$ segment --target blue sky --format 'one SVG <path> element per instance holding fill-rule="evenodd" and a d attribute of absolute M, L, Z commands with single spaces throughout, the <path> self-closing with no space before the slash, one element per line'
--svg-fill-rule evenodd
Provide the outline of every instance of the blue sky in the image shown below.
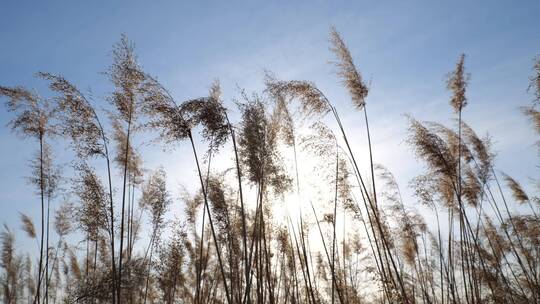
<path fill-rule="evenodd" d="M 405 192 L 407 183 L 422 168 L 405 145 L 406 113 L 424 120 L 438 120 L 448 123 L 452 114 L 444 81 L 446 73 L 452 70 L 460 53 L 467 53 L 466 66 L 472 76 L 464 118 L 483 135 L 488 129 L 494 140 L 498 167 L 526 183 L 527 177 L 538 176 L 535 135 L 519 111 L 520 106 L 528 105 L 533 96 L 526 92 L 534 56 L 540 53 L 540 2 L 533 1 L 361 1 L 191 1 L 41 1 L 1 1 L 0 6 L 0 84 L 5 86 L 22 85 L 41 91 L 45 87 L 32 76 L 37 71 L 60 73 L 84 90 L 91 88 L 98 102 L 111 89 L 102 73 L 110 62 L 110 49 L 123 32 L 135 42 L 137 55 L 145 70 L 157 76 L 179 100 L 204 95 L 213 79 L 220 78 L 227 101 L 237 95 L 237 86 L 249 91 L 262 89 L 264 70 L 271 70 L 280 78 L 313 80 L 338 105 L 357 151 L 365 151 L 365 140 L 359 114 L 351 111 L 346 91 L 340 86 L 333 67 L 327 62 L 333 58 L 328 49 L 328 28 L 333 25 L 340 31 L 364 77 L 372 81 L 368 102 L 376 161 L 385 165 L 393 171 Z M 38 201 L 23 178 L 30 173 L 27 165 L 36 144 L 16 138 L 5 126 L 12 116 L 2 107 L 0 111 L 0 221 L 19 228 L 18 212 L 22 211 L 38 217 Z M 151 164 L 161 163 L 172 169 L 169 174 L 172 185 L 192 183 L 195 172 L 189 155 L 172 158 L 164 154 L 149 154 Z"/>

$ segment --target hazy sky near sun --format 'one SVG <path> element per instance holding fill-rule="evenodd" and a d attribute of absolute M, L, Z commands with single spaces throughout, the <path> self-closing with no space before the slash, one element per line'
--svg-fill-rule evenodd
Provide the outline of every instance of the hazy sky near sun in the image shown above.
<path fill-rule="evenodd" d="M 374 143 L 375 162 L 384 164 L 393 172 L 405 193 L 408 181 L 422 169 L 404 142 L 407 124 L 403 114 L 410 114 L 421 120 L 439 120 L 450 124 L 452 114 L 444 81 L 446 73 L 452 70 L 460 53 L 467 53 L 466 67 L 472 76 L 468 93 L 469 103 L 463 118 L 481 134 L 489 130 L 497 153 L 497 168 L 507 172 L 526 184 L 528 176 L 538 176 L 535 135 L 518 108 L 528 105 L 533 95 L 526 92 L 534 56 L 540 53 L 540 1 L 373 1 L 205 1 L 63 1 L 0 1 L 0 86 L 23 85 L 41 91 L 45 89 L 43 83 L 32 76 L 36 71 L 44 71 L 61 74 L 84 90 L 91 89 L 98 105 L 112 88 L 102 74 L 111 62 L 110 50 L 124 32 L 135 44 L 139 61 L 146 71 L 155 76 L 180 100 L 205 95 L 211 82 L 219 77 L 227 103 L 238 94 L 237 86 L 249 91 L 262 89 L 264 70 L 270 70 L 279 78 L 312 80 L 336 103 L 357 153 L 365 153 L 365 140 L 360 114 L 350 110 L 348 95 L 336 76 L 334 67 L 328 63 L 333 57 L 329 51 L 328 32 L 331 25 L 338 29 L 347 43 L 358 67 L 366 79 L 371 79 L 371 91 L 367 100 Z M 24 177 L 29 175 L 28 161 L 37 147 L 34 142 L 18 138 L 5 126 L 13 116 L 0 107 L 0 221 L 19 228 L 18 212 L 22 211 L 38 218 L 39 202 Z M 181 150 L 175 154 L 149 154 L 150 164 L 162 163 L 167 169 L 173 186 L 193 183 L 196 177 L 191 156 Z"/>

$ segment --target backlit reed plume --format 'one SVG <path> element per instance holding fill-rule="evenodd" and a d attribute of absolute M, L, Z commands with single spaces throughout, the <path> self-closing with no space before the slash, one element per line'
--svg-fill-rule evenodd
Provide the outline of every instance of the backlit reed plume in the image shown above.
<path fill-rule="evenodd" d="M 452 155 L 455 160 L 461 159 L 462 174 L 461 181 L 462 193 L 465 197 L 466 201 L 472 205 L 476 205 L 480 195 L 483 191 L 482 187 L 488 181 L 491 170 L 491 161 L 493 157 L 489 151 L 489 138 L 484 139 L 480 139 L 476 134 L 472 128 L 463 122 L 461 127 L 464 138 L 462 140 L 459 134 L 453 130 L 439 123 L 433 122 L 426 122 L 425 126 L 429 131 L 443 139 Z"/>
<path fill-rule="evenodd" d="M 221 238 L 226 238 L 227 234 L 232 232 L 231 229 L 232 229 L 231 216 L 229 208 L 233 207 L 233 203 L 229 200 L 232 199 L 229 197 L 222 177 L 216 176 L 210 176 L 208 180 L 208 198 L 211 204 L 213 213 L 215 217 L 216 221 L 216 225 L 218 229 Z"/>
<path fill-rule="evenodd" d="M 461 149 L 466 149 L 472 152 L 473 162 L 474 160 L 476 174 L 478 178 L 481 182 L 483 184 L 487 183 L 490 178 L 491 174 L 491 170 L 493 166 L 493 160 L 495 156 L 491 149 L 491 141 L 489 136 L 487 135 L 482 138 L 480 138 L 472 128 L 466 123 L 462 121 L 462 130 L 463 140 L 467 143 L 467 148 L 463 147 Z"/>
<path fill-rule="evenodd" d="M 134 51 L 134 46 L 124 34 L 120 41 L 114 47 L 112 52 L 113 62 L 109 68 L 107 74 L 115 89 L 110 98 L 110 102 L 115 106 L 119 119 L 123 120 L 128 125 L 136 122 L 137 115 L 139 115 L 139 109 L 141 101 L 139 94 L 143 91 L 144 82 L 146 77 L 138 63 Z"/>
<path fill-rule="evenodd" d="M 127 168 L 128 180 L 131 185 L 135 184 L 136 185 L 141 183 L 143 174 L 142 163 L 142 158 L 132 144 L 127 145 L 128 141 L 127 139 L 127 135 L 124 131 L 119 121 L 114 118 L 112 124 L 114 132 L 113 133 L 113 139 L 116 145 L 115 153 L 116 153 L 114 160 L 121 169 L 127 163 Z M 127 155 L 128 159 L 125 159 Z"/>
<path fill-rule="evenodd" d="M 244 169 L 242 171 L 246 172 L 249 181 L 255 184 L 267 184 L 273 187 L 276 193 L 282 193 L 287 190 L 290 185 L 290 180 L 285 173 L 279 162 L 280 158 L 277 149 L 276 137 L 277 133 L 270 121 L 264 105 L 257 95 L 240 106 L 242 115 L 241 128 L 238 137 L 239 153 L 241 163 Z"/>
<path fill-rule="evenodd" d="M 162 167 L 151 174 L 146 182 L 143 186 L 142 195 L 140 202 L 141 207 L 148 210 L 150 215 L 152 224 L 157 233 L 163 228 L 164 222 L 164 216 L 172 202 L 170 195 L 166 187 L 166 173 Z"/>
<path fill-rule="evenodd" d="M 336 55 L 336 61 L 334 63 L 338 69 L 338 74 L 341 78 L 344 85 L 349 91 L 354 105 L 361 110 L 365 105 L 365 99 L 368 94 L 368 88 L 364 83 L 361 75 L 354 64 L 351 54 L 345 43 L 335 28 L 331 28 L 330 35 L 330 40 L 332 44 L 330 50 Z"/>
<path fill-rule="evenodd" d="M 214 82 L 211 87 L 209 97 L 202 98 L 185 101 L 181 104 L 179 109 L 190 128 L 194 128 L 198 125 L 202 126 L 201 134 L 204 140 L 210 144 L 209 149 L 215 152 L 226 142 L 229 134 L 228 124 L 227 123 L 225 109 L 221 102 L 220 96 L 221 92 L 218 82 Z"/>
<path fill-rule="evenodd" d="M 462 181 L 463 185 L 462 186 L 462 193 L 464 198 L 466 202 L 475 207 L 479 202 L 484 191 L 483 187 L 484 187 L 485 182 L 484 182 L 478 178 L 476 172 L 470 167 L 466 167 L 463 174 Z"/>
<path fill-rule="evenodd" d="M 409 126 L 410 136 L 408 140 L 418 157 L 424 159 L 433 171 L 439 173 L 449 176 L 455 176 L 456 168 L 456 160 L 451 151 L 444 140 L 430 130 L 420 122 L 410 117 L 409 122 Z"/>
<path fill-rule="evenodd" d="M 453 94 L 451 98 L 450 103 L 456 113 L 461 111 L 467 104 L 467 98 L 465 94 L 466 92 L 467 84 L 469 79 L 469 75 L 465 73 L 465 68 L 464 64 L 465 56 L 463 53 L 459 58 L 454 71 L 448 75 L 447 86 L 452 93 Z"/>
<path fill-rule="evenodd" d="M 436 122 L 425 122 L 425 126 L 429 131 L 443 139 L 452 155 L 456 160 L 461 156 L 463 163 L 468 163 L 472 160 L 473 156 L 467 145 L 462 144 L 460 149 L 460 143 L 461 141 L 460 136 L 457 132 L 452 129 L 441 124 Z"/>
<path fill-rule="evenodd" d="M 512 194 L 515 200 L 519 203 L 524 203 L 529 201 L 529 197 L 525 191 L 523 189 L 520 183 L 518 183 L 515 179 L 508 175 L 503 173 L 503 178 L 506 183 L 508 187 L 512 192 Z"/>
<path fill-rule="evenodd" d="M 434 173 L 431 177 L 437 180 L 439 186 L 437 187 L 448 207 L 455 207 L 454 193 L 453 188 L 457 166 L 456 159 L 446 144 L 444 140 L 434 133 L 429 130 L 428 128 L 418 121 L 411 118 L 409 120 L 409 136 L 408 141 L 416 155 L 427 163 L 430 171 Z"/>
<path fill-rule="evenodd" d="M 32 220 L 28 215 L 20 213 L 22 214 L 20 214 L 22 225 L 22 229 L 27 233 L 28 237 L 32 238 L 36 238 L 36 230 L 34 224 Z"/>
<path fill-rule="evenodd" d="M 347 210 L 353 211 L 354 215 L 359 216 L 357 206 L 358 205 L 354 204 L 351 196 L 353 187 L 350 182 L 352 175 L 352 171 L 350 166 L 350 162 L 346 158 L 341 148 L 337 143 L 337 138 L 330 128 L 322 122 L 316 122 L 310 126 L 310 133 L 300 138 L 301 149 L 320 159 L 317 163 L 316 168 L 317 172 L 325 172 L 326 182 L 333 184 L 337 182 L 337 194 L 339 200 Z M 337 167 L 339 168 L 336 177 L 336 161 L 338 162 Z"/>
<path fill-rule="evenodd" d="M 291 81 L 282 81 L 278 80 L 272 75 L 268 74 L 265 81 L 266 83 L 267 91 L 272 95 L 280 99 L 287 98 L 295 98 L 299 100 L 302 113 L 307 116 L 313 116 L 324 115 L 330 111 L 330 107 L 325 97 L 313 83 L 308 81 L 299 81 L 295 80 Z"/>
<path fill-rule="evenodd" d="M 286 145 L 291 146 L 295 146 L 295 128 L 292 114 L 289 109 L 287 101 L 285 101 L 285 97 L 281 95 L 277 95 L 275 101 L 275 106 L 272 115 L 271 119 L 272 127 L 278 135 L 278 136 Z"/>
<path fill-rule="evenodd" d="M 54 99 L 56 103 L 56 107 L 55 112 L 60 122 L 58 125 L 60 133 L 67 137 L 80 158 L 85 158 L 105 154 L 104 140 L 104 136 L 101 124 L 94 109 L 87 98 L 81 93 L 77 87 L 61 76 L 40 72 L 37 76 L 49 82 L 49 88 L 54 92 L 58 94 Z"/>
<path fill-rule="evenodd" d="M 142 109 L 149 119 L 145 126 L 158 132 L 160 141 L 168 145 L 176 144 L 189 138 L 190 131 L 190 127 L 182 112 L 180 110 L 174 99 L 166 89 L 154 78 L 149 78 L 149 80 L 145 85 L 144 91 L 145 101 Z"/>
<path fill-rule="evenodd" d="M 73 221 L 74 219 L 75 212 L 73 204 L 68 202 L 64 202 L 66 203 L 61 204 L 59 208 L 57 208 L 55 215 L 55 222 L 54 220 L 55 227 L 55 231 L 61 239 L 66 236 L 74 230 L 75 226 Z"/>

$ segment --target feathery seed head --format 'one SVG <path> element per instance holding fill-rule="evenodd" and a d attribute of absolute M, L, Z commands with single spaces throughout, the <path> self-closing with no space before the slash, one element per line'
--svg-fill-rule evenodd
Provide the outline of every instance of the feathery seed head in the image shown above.
<path fill-rule="evenodd" d="M 46 133 L 54 135 L 56 131 L 53 125 L 50 123 L 53 117 L 54 111 L 47 100 L 41 98 L 23 87 L 6 87 L 0 86 L 0 97 L 5 96 L 7 99 L 6 106 L 9 112 L 15 112 L 17 116 L 9 123 L 13 131 L 14 131 L 24 136 L 32 137 L 38 139 L 44 136 Z"/>
<path fill-rule="evenodd" d="M 239 133 L 239 151 L 241 164 L 245 167 L 250 182 L 257 184 L 269 182 L 276 193 L 282 193 L 290 187 L 291 181 L 288 177 L 279 163 L 280 159 L 276 143 L 276 133 L 267 116 L 265 107 L 262 101 L 256 95 L 253 100 L 247 100 L 245 104 L 240 105 L 242 113 L 241 129 Z"/>
<path fill-rule="evenodd" d="M 145 124 L 149 128 L 158 130 L 159 134 L 159 139 L 168 144 L 175 144 L 188 138 L 190 133 L 190 125 L 181 112 L 170 93 L 155 79 L 147 75 L 148 80 L 144 86 L 144 100 L 142 110 L 148 117 L 149 121 Z"/>
<path fill-rule="evenodd" d="M 151 175 L 143 187 L 142 192 L 142 196 L 140 202 L 141 207 L 149 210 L 153 226 L 157 229 L 162 228 L 165 214 L 169 206 L 172 202 L 169 193 L 166 188 L 166 174 L 163 168 L 160 168 Z"/>
<path fill-rule="evenodd" d="M 524 203 L 528 201 L 529 201 L 529 197 L 520 184 L 515 179 L 508 175 L 504 173 L 502 173 L 504 179 L 507 185 L 510 189 L 515 200 L 519 203 Z"/>
<path fill-rule="evenodd" d="M 417 156 L 425 160 L 430 168 L 436 172 L 443 174 L 450 177 L 455 177 L 457 165 L 456 160 L 451 151 L 443 139 L 442 139 L 417 120 L 410 118 L 409 121 L 409 134 L 408 142 L 413 148 Z"/>
<path fill-rule="evenodd" d="M 308 116 L 312 116 L 323 115 L 327 113 L 331 110 L 330 104 L 326 98 L 312 82 L 295 80 L 289 81 L 282 81 L 275 79 L 272 75 L 267 75 L 265 80 L 266 86 L 266 91 L 275 98 L 279 98 L 285 100 L 292 99 L 296 99 L 300 101 L 301 112 Z"/>
<path fill-rule="evenodd" d="M 144 84 L 146 80 L 146 75 L 137 62 L 134 52 L 134 45 L 128 40 L 127 36 L 122 35 L 121 39 L 114 47 L 112 52 L 113 62 L 107 73 L 111 81 L 115 85 L 115 90 L 110 98 L 110 100 L 115 107 L 120 118 L 126 122 L 134 122 L 135 118 L 138 114 L 141 101 L 139 98 L 140 94 L 144 92 Z"/>
<path fill-rule="evenodd" d="M 28 216 L 22 213 L 20 213 L 20 215 L 22 223 L 22 228 L 27 234 L 30 238 L 36 238 L 36 232 L 34 224 L 31 218 Z"/>
<path fill-rule="evenodd" d="M 464 64 L 465 56 L 463 53 L 459 58 L 454 71 L 448 75 L 447 88 L 453 93 L 450 103 L 454 109 L 456 113 L 461 111 L 467 104 L 466 91 L 469 79 L 469 75 L 465 73 L 465 68 Z"/>
<path fill-rule="evenodd" d="M 102 183 L 93 168 L 83 162 L 75 167 L 78 173 L 78 178 L 73 189 L 81 201 L 81 205 L 76 212 L 80 227 L 88 236 L 90 240 L 96 240 L 101 230 L 106 230 L 108 226 L 108 222 L 107 207 L 109 200 Z"/>
<path fill-rule="evenodd" d="M 360 110 L 364 108 L 365 104 L 365 99 L 368 94 L 368 88 L 363 81 L 360 73 L 356 68 L 349 50 L 340 35 L 335 28 L 331 27 L 330 38 L 332 45 L 330 49 L 335 55 L 337 60 L 334 63 L 338 69 L 338 74 L 341 78 L 344 85 L 349 91 L 354 105 Z"/>
<path fill-rule="evenodd" d="M 104 147 L 102 130 L 99 124 L 98 118 L 92 106 L 83 94 L 76 87 L 61 76 L 40 72 L 37 76 L 48 81 L 50 90 L 59 94 L 55 99 L 56 103 L 55 112 L 60 123 L 58 125 L 60 134 L 64 135 L 70 139 L 71 143 L 79 157 L 84 158 L 96 155 L 104 155 Z"/>

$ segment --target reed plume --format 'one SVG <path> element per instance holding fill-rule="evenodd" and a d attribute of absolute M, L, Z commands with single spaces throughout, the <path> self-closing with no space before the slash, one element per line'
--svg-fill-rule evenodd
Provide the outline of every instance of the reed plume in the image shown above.
<path fill-rule="evenodd" d="M 290 186 L 290 180 L 283 170 L 282 166 L 279 162 L 279 153 L 277 149 L 276 137 L 277 133 L 273 125 L 270 121 L 265 110 L 265 106 L 258 96 L 254 96 L 252 100 L 247 100 L 245 104 L 241 105 L 242 118 L 238 144 L 239 148 L 240 161 L 244 169 L 241 171 L 246 172 L 249 181 L 255 184 L 266 184 L 271 185 L 276 193 L 284 193 Z"/>
<path fill-rule="evenodd" d="M 29 216 L 26 215 L 21 213 L 20 215 L 21 217 L 22 227 L 23 231 L 25 231 L 30 238 L 36 238 L 36 230 L 34 224 L 32 220 Z"/>
<path fill-rule="evenodd" d="M 515 179 L 508 175 L 503 173 L 503 178 L 506 183 L 508 187 L 512 192 L 512 194 L 515 200 L 519 203 L 524 203 L 529 201 L 529 197 L 525 191 L 523 189 L 520 183 L 518 183 Z"/>
<path fill-rule="evenodd" d="M 451 98 L 450 103 L 452 107 L 456 113 L 461 111 L 467 104 L 467 98 L 465 94 L 467 86 L 470 76 L 465 73 L 465 68 L 464 64 L 465 58 L 465 54 L 461 54 L 459 58 L 454 71 L 448 75 L 447 87 L 453 94 Z"/>
<path fill-rule="evenodd" d="M 344 85 L 349 91 L 354 105 L 361 111 L 365 105 L 365 99 L 368 94 L 368 88 L 363 81 L 361 74 L 356 68 L 349 50 L 340 35 L 335 28 L 332 27 L 330 33 L 330 40 L 332 44 L 331 51 L 335 54 L 337 61 L 333 62 L 338 69 L 338 76 L 340 76 Z"/>
<path fill-rule="evenodd" d="M 88 240 L 98 243 L 100 235 L 103 231 L 109 231 L 108 212 L 107 208 L 109 203 L 106 191 L 100 179 L 92 167 L 87 164 L 83 163 L 75 167 L 78 173 L 78 177 L 73 190 L 80 200 L 80 204 L 76 211 L 76 215 L 79 224 L 79 228 L 85 233 Z"/>
<path fill-rule="evenodd" d="M 425 160 L 429 167 L 434 173 L 439 174 L 445 177 L 455 178 L 457 167 L 456 159 L 444 140 L 436 134 L 432 132 L 420 122 L 412 118 L 409 118 L 409 128 L 410 136 L 408 140 L 417 156 Z"/>
<path fill-rule="evenodd" d="M 105 152 L 103 137 L 104 136 L 101 124 L 94 109 L 85 95 L 81 93 L 77 87 L 61 76 L 43 72 L 36 74 L 41 78 L 49 82 L 49 87 L 51 91 L 58 94 L 55 98 L 56 106 L 55 111 L 61 123 L 58 124 L 59 132 L 70 139 L 70 143 L 79 157 L 86 158 L 98 155 L 104 156 Z"/>
<path fill-rule="evenodd" d="M 300 102 L 300 110 L 307 116 L 317 116 L 326 114 L 331 110 L 326 98 L 312 82 L 306 81 L 299 81 L 295 80 L 291 81 L 285 81 L 277 80 L 273 75 L 267 74 L 265 81 L 268 93 L 279 99 L 288 98 L 297 98 Z"/>

